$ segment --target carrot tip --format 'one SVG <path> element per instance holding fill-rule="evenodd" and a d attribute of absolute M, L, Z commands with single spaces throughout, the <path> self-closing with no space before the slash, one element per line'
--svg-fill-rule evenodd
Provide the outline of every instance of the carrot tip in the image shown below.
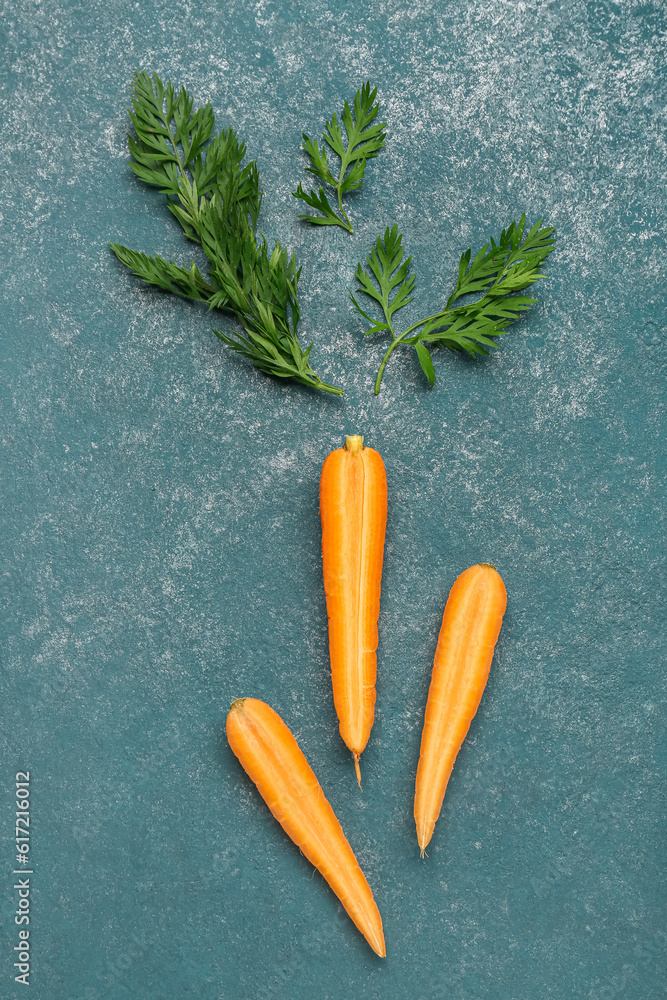
<path fill-rule="evenodd" d="M 361 778 L 359 761 L 360 759 L 360 754 L 356 753 L 353 753 L 355 772 L 360 790 L 362 789 L 361 782 Z"/>
<path fill-rule="evenodd" d="M 420 859 L 429 858 L 428 854 L 426 852 L 425 848 L 421 848 L 420 851 Z"/>

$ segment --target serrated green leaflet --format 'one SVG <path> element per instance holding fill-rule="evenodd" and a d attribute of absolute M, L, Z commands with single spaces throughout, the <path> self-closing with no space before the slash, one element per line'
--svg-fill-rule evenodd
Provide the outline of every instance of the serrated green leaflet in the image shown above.
<path fill-rule="evenodd" d="M 430 386 L 434 385 L 436 381 L 436 375 L 430 353 L 422 343 L 416 341 L 415 347 L 418 358 L 423 371 L 427 378 Z"/>
<path fill-rule="evenodd" d="M 350 296 L 355 308 L 371 325 L 365 334 L 390 333 L 392 341 L 383 358 L 376 378 L 374 392 L 379 393 L 386 364 L 397 346 L 413 346 L 422 369 L 431 386 L 435 383 L 436 375 L 428 345 L 471 354 L 488 354 L 489 350 L 498 346 L 493 338 L 506 333 L 506 328 L 538 300 L 516 294 L 545 276 L 540 269 L 555 244 L 553 227 L 541 228 L 541 219 L 525 234 L 525 214 L 518 225 L 513 221 L 496 242 L 492 239 L 480 249 L 471 261 L 471 249 L 461 256 L 456 287 L 443 308 L 411 325 L 400 334 L 396 333 L 393 322 L 394 314 L 412 300 L 415 276 L 410 270 L 411 258 L 403 261 L 402 238 L 396 225 L 378 239 L 364 267 L 359 263 L 355 273 L 358 289 L 381 308 L 383 319 L 376 320 L 362 309 L 351 291 Z M 477 301 L 456 305 L 458 300 L 471 295 L 478 295 Z"/>
<path fill-rule="evenodd" d="M 307 171 L 335 190 L 338 207 L 338 215 L 329 202 L 323 186 L 306 193 L 300 182 L 293 196 L 317 211 L 319 215 L 304 214 L 299 217 L 315 225 L 337 225 L 352 234 L 353 228 L 350 220 L 342 205 L 342 194 L 361 188 L 367 161 L 375 157 L 384 144 L 386 122 L 375 123 L 380 103 L 375 103 L 377 88 L 371 89 L 369 80 L 356 93 L 353 103 L 354 115 L 346 100 L 340 123 L 335 112 L 322 135 L 324 142 L 321 148 L 303 132 L 303 148 L 310 161 Z M 327 147 L 340 159 L 339 177 L 333 175 L 327 156 Z"/>
<path fill-rule="evenodd" d="M 152 257 L 140 252 L 130 250 L 116 243 L 111 243 L 110 247 L 121 261 L 145 282 L 177 295 L 198 301 L 208 301 L 211 293 L 211 287 L 205 280 L 193 261 L 189 270 L 164 259 L 157 255 Z"/>
<path fill-rule="evenodd" d="M 168 207 L 189 239 L 200 245 L 207 258 L 209 274 L 207 280 L 193 262 L 189 268 L 112 243 L 111 248 L 121 262 L 146 284 L 233 314 L 244 332 L 212 331 L 228 347 L 252 362 L 262 372 L 280 378 L 290 378 L 300 383 L 338 396 L 344 391 L 321 380 L 308 363 L 312 344 L 304 350 L 297 337 L 299 314 L 297 289 L 300 272 L 294 259 L 277 240 L 270 255 L 265 238 L 255 233 L 262 199 L 256 162 L 243 163 L 247 149 L 230 127 L 212 138 L 215 120 L 209 103 L 195 110 L 193 98 L 183 89 L 177 93 L 169 81 L 165 87 L 159 77 L 137 71 L 133 80 L 132 108 L 128 112 L 136 134 L 129 137 L 130 167 L 141 180 L 166 194 Z"/>

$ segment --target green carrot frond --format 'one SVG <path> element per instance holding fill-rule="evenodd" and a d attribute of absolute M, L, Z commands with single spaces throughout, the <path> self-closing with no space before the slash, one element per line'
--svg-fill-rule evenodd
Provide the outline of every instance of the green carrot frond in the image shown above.
<path fill-rule="evenodd" d="M 410 258 L 402 264 L 401 238 L 396 225 L 379 238 L 366 262 L 366 269 L 359 264 L 355 273 L 359 290 L 382 308 L 383 320 L 375 320 L 363 311 L 351 293 L 355 308 L 371 325 L 366 334 L 389 331 L 393 339 L 383 358 L 375 383 L 375 393 L 379 392 L 386 363 L 397 346 L 414 346 L 423 371 L 432 386 L 436 380 L 435 371 L 427 345 L 475 355 L 485 355 L 498 346 L 494 338 L 506 334 L 506 328 L 538 300 L 517 294 L 544 277 L 541 267 L 555 245 L 552 227 L 541 228 L 541 219 L 525 234 L 526 219 L 524 214 L 518 224 L 514 222 L 502 232 L 498 241 L 491 239 L 472 259 L 470 248 L 461 256 L 456 287 L 442 309 L 415 323 L 398 335 L 393 328 L 393 314 L 410 301 L 415 277 L 409 273 Z M 460 301 L 469 296 L 477 296 L 475 301 Z"/>
<path fill-rule="evenodd" d="M 377 156 L 385 141 L 386 135 L 384 131 L 387 122 L 375 122 L 380 104 L 376 103 L 377 87 L 372 90 L 368 80 L 355 95 L 352 111 L 346 100 L 340 123 L 336 114 L 326 124 L 326 129 L 322 134 L 323 146 L 303 133 L 303 148 L 309 160 L 306 170 L 335 190 L 338 204 L 338 214 L 330 204 L 322 185 L 316 193 L 313 189 L 307 194 L 300 183 L 293 195 L 321 214 L 319 215 L 304 214 L 299 217 L 317 225 L 337 225 L 351 233 L 353 228 L 349 218 L 342 205 L 342 194 L 361 188 L 367 161 Z M 340 162 L 338 177 L 333 174 L 327 156 L 327 148 L 337 156 Z"/>
<path fill-rule="evenodd" d="M 279 378 L 288 378 L 339 396 L 343 391 L 322 381 L 309 365 L 310 346 L 304 350 L 297 337 L 299 314 L 297 291 L 299 273 L 294 256 L 289 256 L 278 241 L 270 255 L 264 238 L 255 234 L 262 198 L 256 161 L 245 163 L 246 147 L 231 127 L 212 137 L 215 120 L 209 103 L 195 110 L 193 99 L 184 88 L 177 93 L 169 81 L 165 87 L 159 77 L 137 71 L 132 83 L 133 95 L 129 116 L 136 134 L 129 137 L 130 167 L 137 176 L 166 195 L 168 207 L 188 238 L 200 246 L 208 261 L 208 281 L 193 262 L 188 270 L 157 255 L 150 256 L 115 243 L 109 245 L 120 261 L 145 283 L 192 300 L 206 302 L 210 309 L 223 309 L 234 317 L 244 333 L 213 331 L 226 346 L 250 360 L 261 371 Z"/>

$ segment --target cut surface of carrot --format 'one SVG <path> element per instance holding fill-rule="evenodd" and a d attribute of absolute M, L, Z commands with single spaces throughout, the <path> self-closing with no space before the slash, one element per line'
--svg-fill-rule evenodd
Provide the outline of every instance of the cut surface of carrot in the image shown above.
<path fill-rule="evenodd" d="M 414 814 L 418 840 L 422 855 L 432 836 L 455 760 L 479 705 L 487 680 L 507 601 L 505 585 L 497 570 L 489 563 L 482 563 L 465 570 L 457 579 L 451 589 L 444 612 L 435 657 L 425 713 L 415 791 Z"/>
<path fill-rule="evenodd" d="M 323 876 L 375 953 L 381 957 L 387 955 L 381 917 L 371 890 L 333 810 L 291 731 L 273 709 L 261 700 L 245 697 L 233 703 L 227 715 L 226 732 L 230 746 L 273 814 L 288 835 Z"/>
<path fill-rule="evenodd" d="M 320 505 L 324 586 L 327 604 L 330 658 L 334 701 L 341 737 L 353 755 L 357 779 L 360 783 L 359 759 L 367 744 L 374 720 L 376 692 L 378 629 L 382 568 L 387 516 L 387 482 L 384 464 L 378 452 L 363 445 L 363 437 L 359 435 L 347 436 L 345 446 L 331 452 L 324 461 L 320 481 Z"/>

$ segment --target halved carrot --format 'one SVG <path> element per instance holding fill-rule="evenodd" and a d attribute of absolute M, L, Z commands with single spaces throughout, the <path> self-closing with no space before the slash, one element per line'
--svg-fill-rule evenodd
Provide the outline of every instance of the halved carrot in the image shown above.
<path fill-rule="evenodd" d="M 448 781 L 457 755 L 480 703 L 487 680 L 506 605 L 506 590 L 502 579 L 493 564 L 483 563 L 469 568 L 458 577 L 451 589 L 444 613 L 434 660 L 431 682 L 427 701 L 416 782 L 414 814 L 422 857 L 431 838 L 441 809 Z"/>
<path fill-rule="evenodd" d="M 384 464 L 378 452 L 363 445 L 363 436 L 347 436 L 345 446 L 330 452 L 323 465 L 320 482 L 320 504 L 324 584 L 328 615 L 330 658 L 334 699 L 341 737 L 353 754 L 357 780 L 361 786 L 359 759 L 368 742 L 374 719 L 376 692 L 378 629 L 382 566 L 387 514 L 387 484 Z"/>
<path fill-rule="evenodd" d="M 261 700 L 246 698 L 233 702 L 227 717 L 226 731 L 229 744 L 271 811 L 288 835 L 324 877 L 357 927 L 377 954 L 383 958 L 386 954 L 381 917 L 367 881 L 335 815 L 314 774 L 291 732 L 277 713 Z"/>

